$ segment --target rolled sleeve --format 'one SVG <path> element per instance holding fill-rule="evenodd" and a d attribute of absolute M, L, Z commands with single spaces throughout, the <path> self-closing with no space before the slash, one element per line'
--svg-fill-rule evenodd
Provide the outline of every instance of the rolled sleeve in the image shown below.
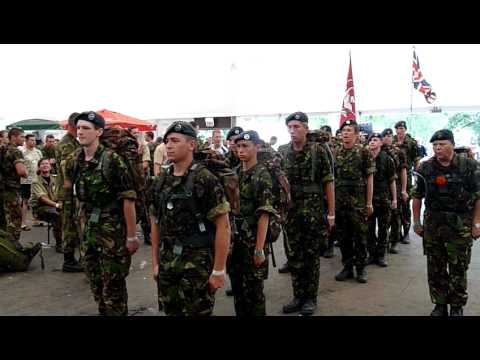
<path fill-rule="evenodd" d="M 417 177 L 417 180 L 415 185 L 412 190 L 411 196 L 414 198 L 421 199 L 425 197 L 425 180 L 421 177 Z M 418 172 L 420 175 L 424 176 L 423 172 L 422 174 L 423 168 L 422 164 L 419 169 Z"/>
<path fill-rule="evenodd" d="M 210 210 L 207 215 L 207 219 L 212 222 L 214 222 L 217 217 L 229 213 L 231 209 L 230 208 L 230 204 L 227 202 L 229 201 L 225 201 L 211 209 Z"/>

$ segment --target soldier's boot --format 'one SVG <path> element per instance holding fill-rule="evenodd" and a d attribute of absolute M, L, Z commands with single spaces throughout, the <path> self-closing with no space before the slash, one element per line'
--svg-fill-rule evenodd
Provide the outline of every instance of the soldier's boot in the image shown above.
<path fill-rule="evenodd" d="M 463 316 L 463 307 L 461 306 L 451 306 L 450 311 L 450 316 Z"/>
<path fill-rule="evenodd" d="M 301 315 L 305 316 L 309 316 L 313 315 L 315 311 L 317 306 L 315 300 L 313 299 L 307 299 L 301 308 L 300 313 Z"/>
<path fill-rule="evenodd" d="M 404 232 L 403 230 L 404 235 L 401 241 L 402 244 L 410 244 L 409 232 L 410 228 L 410 224 L 406 225 L 404 225 Z"/>
<path fill-rule="evenodd" d="M 357 282 L 362 283 L 367 283 L 367 273 L 364 267 L 357 267 L 357 278 L 356 276 Z"/>
<path fill-rule="evenodd" d="M 335 276 L 335 280 L 338 281 L 344 281 L 347 279 L 351 279 L 354 277 L 353 268 L 350 266 L 345 266 L 340 273 L 339 273 Z"/>
<path fill-rule="evenodd" d="M 26 255 L 30 263 L 31 261 L 37 254 L 41 249 L 41 243 L 36 243 L 36 244 L 30 247 L 25 247 L 19 252 L 21 252 L 25 255 Z"/>
<path fill-rule="evenodd" d="M 436 304 L 433 310 L 430 315 L 431 316 L 448 316 L 448 306 L 445 304 Z"/>
<path fill-rule="evenodd" d="M 386 261 L 384 256 L 382 255 L 378 257 L 377 261 L 377 265 L 379 265 L 381 267 L 387 267 L 388 265 L 388 263 Z"/>
<path fill-rule="evenodd" d="M 392 254 L 398 254 L 398 243 L 392 243 L 390 247 L 390 248 L 389 252 Z"/>
<path fill-rule="evenodd" d="M 304 301 L 298 298 L 294 298 L 291 302 L 283 306 L 283 313 L 287 314 L 300 311 L 302 309 L 304 302 Z"/>
<path fill-rule="evenodd" d="M 334 248 L 333 244 L 327 248 L 323 255 L 323 257 L 328 258 L 332 258 L 334 255 Z"/>
<path fill-rule="evenodd" d="M 277 271 L 282 274 L 286 273 L 289 273 L 290 272 L 289 268 L 288 261 Z"/>
<path fill-rule="evenodd" d="M 377 259 L 375 256 L 371 255 L 370 255 L 367 260 L 367 265 L 371 265 L 376 263 Z"/>
<path fill-rule="evenodd" d="M 65 253 L 64 256 L 64 261 L 62 269 L 63 272 L 75 273 L 76 272 L 83 272 L 83 268 L 79 262 L 75 259 L 74 254 L 75 253 Z"/>

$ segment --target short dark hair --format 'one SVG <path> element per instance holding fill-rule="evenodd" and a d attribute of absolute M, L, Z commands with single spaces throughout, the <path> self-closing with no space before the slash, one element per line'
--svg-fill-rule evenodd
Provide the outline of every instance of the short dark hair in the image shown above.
<path fill-rule="evenodd" d="M 164 137 L 160 136 L 156 138 L 156 142 L 159 143 L 163 142 L 163 138 Z"/>
<path fill-rule="evenodd" d="M 193 121 L 188 122 L 191 124 L 189 125 L 191 125 L 195 128 L 199 127 L 199 124 L 197 123 L 193 120 Z"/>
<path fill-rule="evenodd" d="M 31 137 L 35 138 L 35 135 L 31 134 L 27 134 L 25 137 L 25 141 L 26 139 L 27 141 L 31 138 L 33 138 Z"/>
<path fill-rule="evenodd" d="M 46 137 L 46 139 L 55 139 L 54 135 L 52 134 L 48 134 Z"/>
<path fill-rule="evenodd" d="M 18 128 L 13 128 L 9 130 L 8 134 L 8 138 L 10 139 L 14 136 L 17 136 L 25 132 L 23 131 L 25 130 Z"/>
<path fill-rule="evenodd" d="M 37 175 L 40 175 L 41 172 L 39 168 L 40 168 L 41 163 L 44 161 L 48 161 L 50 164 L 50 160 L 47 158 L 43 157 L 38 161 L 37 166 L 38 170 L 37 171 Z"/>
<path fill-rule="evenodd" d="M 154 133 L 151 131 L 147 131 L 145 134 L 145 136 L 151 139 L 152 141 L 154 138 Z"/>
<path fill-rule="evenodd" d="M 68 126 L 72 128 L 75 128 L 76 124 L 75 126 L 75 120 L 78 115 L 80 115 L 81 114 L 77 112 L 73 112 L 72 115 L 71 113 L 68 119 Z"/>
<path fill-rule="evenodd" d="M 277 137 L 275 136 L 271 136 L 271 138 L 269 139 L 274 140 L 272 139 L 277 140 Z"/>
<path fill-rule="evenodd" d="M 8 137 L 8 131 L 6 130 L 1 130 L 0 133 L 0 137 L 4 137 L 5 135 L 6 133 Z"/>

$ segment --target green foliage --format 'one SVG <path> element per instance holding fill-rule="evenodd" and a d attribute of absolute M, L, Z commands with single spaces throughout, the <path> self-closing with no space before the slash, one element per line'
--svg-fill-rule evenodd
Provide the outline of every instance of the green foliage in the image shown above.
<path fill-rule="evenodd" d="M 480 113 L 457 113 L 449 117 L 448 121 L 447 128 L 452 130 L 465 128 L 469 128 L 473 130 L 477 138 L 477 143 L 480 143 Z"/>

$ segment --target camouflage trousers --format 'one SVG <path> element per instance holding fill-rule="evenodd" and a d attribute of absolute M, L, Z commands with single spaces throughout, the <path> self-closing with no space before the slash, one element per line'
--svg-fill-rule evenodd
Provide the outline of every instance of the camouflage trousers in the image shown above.
<path fill-rule="evenodd" d="M 377 258 L 386 255 L 386 251 L 388 247 L 388 230 L 390 225 L 391 215 L 391 204 L 388 199 L 382 198 L 384 199 L 373 199 L 373 207 L 374 211 L 368 220 L 368 234 L 367 247 L 370 256 Z M 377 226 L 378 222 L 378 236 L 376 230 Z"/>
<path fill-rule="evenodd" d="M 101 214 L 99 222 L 95 224 L 87 223 L 85 227 L 82 246 L 84 254 L 84 264 L 85 272 L 89 280 L 90 286 L 100 314 L 108 316 L 126 316 L 128 313 L 128 296 L 126 284 L 126 277 L 128 276 L 131 262 L 131 257 L 126 247 L 126 237 L 124 219 L 119 216 L 113 216 L 109 214 Z"/>
<path fill-rule="evenodd" d="M 239 241 L 234 241 L 232 252 L 230 259 L 230 276 L 234 300 L 235 311 L 237 316 L 266 316 L 266 305 L 264 291 L 264 280 L 268 278 L 268 247 L 264 249 L 266 259 L 264 263 L 257 267 L 254 263 L 254 256 L 255 244 L 247 245 L 243 242 Z"/>
<path fill-rule="evenodd" d="M 411 210 L 411 199 L 409 198 L 406 202 L 402 201 L 398 201 L 398 204 L 401 205 L 401 222 L 403 229 L 403 234 L 404 236 L 408 234 L 410 230 L 411 224 L 412 211 Z M 412 182 L 412 174 L 410 173 L 408 174 L 407 175 L 407 193 L 410 195 L 413 187 Z"/>
<path fill-rule="evenodd" d="M 167 316 L 208 316 L 212 314 L 215 301 L 215 293 L 211 289 L 208 281 L 213 267 L 213 257 L 212 252 L 209 248 L 191 249 L 183 248 L 182 255 L 175 255 L 173 252 L 173 246 L 165 246 L 159 252 L 159 274 L 157 283 L 158 287 L 158 298 L 159 306 L 163 307 L 164 311 Z"/>
<path fill-rule="evenodd" d="M 46 206 L 41 206 L 33 209 L 33 213 L 34 217 L 42 221 L 51 222 L 53 226 L 53 232 L 57 246 L 62 246 L 62 224 L 60 215 L 54 208 Z"/>
<path fill-rule="evenodd" d="M 358 268 L 362 269 L 366 266 L 367 252 L 367 248 L 368 226 L 366 209 L 352 206 L 344 206 L 340 207 L 336 206 L 336 230 L 337 238 L 340 243 L 340 247 L 342 256 L 342 262 L 344 266 L 352 268 L 354 265 Z"/>
<path fill-rule="evenodd" d="M 144 237 L 144 241 L 150 241 L 150 235 L 151 231 L 150 222 L 148 211 L 148 207 L 144 205 L 144 201 L 136 201 L 136 206 L 137 222 L 139 222 L 141 226 L 143 233 Z"/>
<path fill-rule="evenodd" d="M 21 208 L 21 203 L 20 190 L 14 189 L 6 189 L 4 193 L 4 213 L 6 226 L 5 228 L 8 235 L 9 240 L 17 249 L 21 249 L 22 245 L 20 244 L 21 228 L 22 215 Z"/>
<path fill-rule="evenodd" d="M 327 235 L 326 227 L 324 223 L 319 223 L 308 222 L 299 217 L 288 217 L 286 221 L 285 228 L 288 238 L 288 243 L 289 251 L 287 254 L 289 269 L 291 274 L 294 297 L 300 299 L 311 299 L 316 302 L 318 293 L 320 270 L 320 252 L 326 249 Z"/>
<path fill-rule="evenodd" d="M 75 206 L 75 201 L 63 201 L 63 207 L 60 214 L 61 218 L 62 232 L 63 250 L 64 254 L 73 254 L 80 241 L 79 242 L 80 237 L 79 232 L 78 225 L 74 215 L 76 212 Z"/>
<path fill-rule="evenodd" d="M 400 242 L 401 234 L 402 218 L 402 204 L 401 195 L 397 193 L 397 209 L 391 210 L 390 227 L 390 232 L 389 237 L 391 246 Z"/>
<path fill-rule="evenodd" d="M 463 216 L 453 213 L 426 211 L 424 215 L 424 236 L 423 241 L 424 253 L 427 257 L 427 263 L 428 281 L 431 300 L 435 304 L 450 304 L 456 306 L 462 306 L 466 305 L 468 297 L 467 290 L 467 272 L 471 258 L 471 250 L 473 239 L 471 234 L 472 220 L 471 215 Z"/>

